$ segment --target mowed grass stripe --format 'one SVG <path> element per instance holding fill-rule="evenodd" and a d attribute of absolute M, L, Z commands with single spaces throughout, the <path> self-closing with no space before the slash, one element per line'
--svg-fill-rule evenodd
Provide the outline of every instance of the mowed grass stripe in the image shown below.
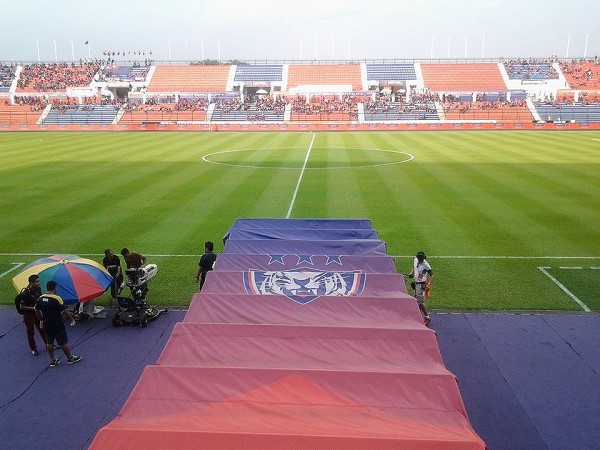
<path fill-rule="evenodd" d="M 510 197 L 514 186 L 523 185 L 524 181 L 515 179 L 514 169 L 503 164 L 464 162 L 466 157 L 459 157 L 462 163 L 438 164 L 430 170 L 438 175 L 438 179 L 444 179 L 445 191 L 455 193 L 454 197 L 462 207 L 455 216 L 457 220 L 466 219 L 464 233 L 471 241 L 474 247 L 465 249 L 470 254 L 496 254 L 500 249 L 513 246 L 514 250 L 530 254 L 536 254 L 532 238 L 526 230 L 539 229 L 540 224 L 528 217 L 522 203 Z M 466 136 L 464 144 L 467 151 L 472 147 L 477 147 L 481 145 L 480 141 L 481 133 Z M 493 154 L 502 153 L 503 149 L 488 142 L 487 152 Z M 460 149 L 450 147 L 446 152 L 448 157 L 461 154 Z M 532 202 L 525 202 L 526 209 L 528 212 Z M 498 178 L 509 177 L 502 182 L 498 182 Z M 441 198 L 440 203 L 446 199 Z"/>

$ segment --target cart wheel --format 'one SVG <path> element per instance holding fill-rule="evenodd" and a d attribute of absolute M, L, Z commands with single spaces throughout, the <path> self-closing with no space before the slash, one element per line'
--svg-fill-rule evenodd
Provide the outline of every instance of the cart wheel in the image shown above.
<path fill-rule="evenodd" d="M 147 312 L 142 312 L 141 314 L 139 326 L 143 328 L 147 326 L 148 321 L 148 317 L 146 313 Z"/>
<path fill-rule="evenodd" d="M 151 307 L 150 307 L 145 310 L 145 311 L 148 321 L 150 321 L 157 317 L 158 313 L 158 312 L 157 308 Z"/>
<path fill-rule="evenodd" d="M 115 313 L 112 320 L 112 325 L 115 327 L 120 327 L 123 323 L 118 313 Z"/>

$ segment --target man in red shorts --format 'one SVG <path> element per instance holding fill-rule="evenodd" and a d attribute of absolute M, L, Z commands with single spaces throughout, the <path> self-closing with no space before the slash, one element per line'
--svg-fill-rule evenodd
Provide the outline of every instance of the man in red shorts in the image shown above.
<path fill-rule="evenodd" d="M 35 327 L 39 330 L 40 335 L 45 345 L 47 341 L 46 331 L 41 327 L 40 322 L 36 314 L 35 305 L 37 300 L 41 294 L 40 279 L 37 274 L 31 274 L 28 279 L 28 285 L 20 291 L 20 310 L 23 314 L 23 318 L 26 328 L 28 342 L 32 355 L 38 356 L 39 354 L 34 336 Z"/>

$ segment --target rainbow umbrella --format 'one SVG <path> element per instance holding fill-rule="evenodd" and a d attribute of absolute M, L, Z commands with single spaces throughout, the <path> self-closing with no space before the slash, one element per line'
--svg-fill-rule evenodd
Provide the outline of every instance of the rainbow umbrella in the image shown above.
<path fill-rule="evenodd" d="M 82 258 L 76 255 L 65 255 L 59 254 L 36 260 L 29 264 L 18 274 L 12 279 L 15 289 L 19 291 L 28 284 L 28 277 L 34 273 L 40 277 L 42 292 L 45 292 L 46 284 L 50 279 L 57 283 L 56 294 L 60 296 L 66 304 L 88 301 L 101 295 L 107 290 L 111 283 L 113 278 L 103 266 L 93 260 Z"/>

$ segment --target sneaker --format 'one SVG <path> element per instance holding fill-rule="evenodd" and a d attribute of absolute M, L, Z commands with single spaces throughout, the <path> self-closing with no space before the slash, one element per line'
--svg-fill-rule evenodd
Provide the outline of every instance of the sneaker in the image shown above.
<path fill-rule="evenodd" d="M 424 324 L 427 325 L 431 322 L 431 320 L 430 316 L 425 316 L 424 319 Z"/>
<path fill-rule="evenodd" d="M 35 356 L 39 356 L 39 351 L 37 349 L 36 347 L 36 349 L 32 349 L 31 352 L 32 355 Z"/>
<path fill-rule="evenodd" d="M 74 364 L 80 361 L 81 361 L 82 358 L 80 356 L 72 355 L 69 359 L 68 357 L 67 364 L 69 365 Z"/>
<path fill-rule="evenodd" d="M 60 360 L 56 358 L 51 361 L 50 366 L 52 368 L 57 366 L 60 362 Z"/>

